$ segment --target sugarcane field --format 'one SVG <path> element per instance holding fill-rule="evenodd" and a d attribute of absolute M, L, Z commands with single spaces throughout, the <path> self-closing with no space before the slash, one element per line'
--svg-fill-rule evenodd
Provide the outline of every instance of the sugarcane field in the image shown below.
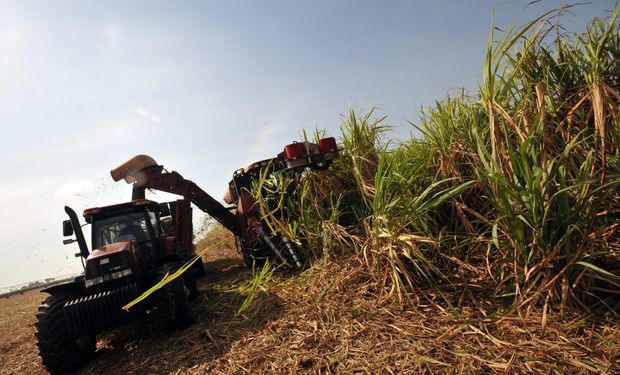
<path fill-rule="evenodd" d="M 284 2 L 60 1 L 0 1 L 0 114 L 2 128 L 0 206 L 4 207 L 0 271 L 0 374 L 620 374 L 620 5 L 612 0 L 568 4 L 558 0 L 499 2 L 495 0 L 419 2 L 398 1 Z"/>

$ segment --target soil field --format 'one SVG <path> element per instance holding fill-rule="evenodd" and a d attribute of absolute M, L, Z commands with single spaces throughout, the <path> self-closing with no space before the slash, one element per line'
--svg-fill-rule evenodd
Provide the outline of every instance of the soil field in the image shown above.
<path fill-rule="evenodd" d="M 207 276 L 199 282 L 199 288 L 204 294 L 192 303 L 192 309 L 195 313 L 196 324 L 184 330 L 170 333 L 163 332 L 145 319 L 133 321 L 113 331 L 98 335 L 97 353 L 90 366 L 77 373 L 83 374 L 113 374 L 176 373 L 180 362 L 185 369 L 198 360 L 202 361 L 224 351 L 227 347 L 223 340 L 213 343 L 213 337 L 222 337 L 232 341 L 245 331 L 241 326 L 235 336 L 224 327 L 231 321 L 243 298 L 228 288 L 234 280 L 246 278 L 250 276 L 243 265 L 242 259 L 234 251 L 224 250 L 211 256 L 207 263 Z M 35 315 L 39 304 L 48 296 L 36 289 L 0 299 L 0 374 L 47 374 L 38 357 L 34 334 Z M 180 348 L 190 346 L 199 350 L 190 353 L 181 353 Z M 252 326 L 259 324 L 253 321 Z"/>
<path fill-rule="evenodd" d="M 40 293 L 40 289 L 36 289 L 27 291 L 21 294 L 16 294 L 9 297 L 4 297 L 0 299 L 0 373 L 5 374 L 31 374 L 44 373 L 38 357 L 34 337 L 34 329 L 35 315 L 38 305 L 45 297 Z"/>
<path fill-rule="evenodd" d="M 378 301 L 368 277 L 353 260 L 315 268 L 300 275 L 273 281 L 258 293 L 250 309 L 239 316 L 235 315 L 245 298 L 240 292 L 251 277 L 235 252 L 227 250 L 213 253 L 207 263 L 208 276 L 199 283 L 204 295 L 191 305 L 197 322 L 183 330 L 169 333 L 162 331 L 144 318 L 98 337 L 98 349 L 92 363 L 77 374 L 173 374 L 338 373 L 584 373 L 620 374 L 620 328 L 616 321 L 594 321 L 587 317 L 565 315 L 562 319 L 551 313 L 547 314 L 545 326 L 541 325 L 541 315 L 504 318 L 488 315 L 484 306 L 462 307 L 458 316 L 433 302 L 430 294 L 425 301 L 418 301 L 415 309 L 398 307 L 394 304 Z M 46 296 L 35 290 L 0 300 L 0 374 L 44 374 L 34 339 L 34 317 L 38 305 Z"/>

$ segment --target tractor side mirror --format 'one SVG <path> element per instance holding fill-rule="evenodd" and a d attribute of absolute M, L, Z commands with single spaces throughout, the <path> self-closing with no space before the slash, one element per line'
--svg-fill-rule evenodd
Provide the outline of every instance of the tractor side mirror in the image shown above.
<path fill-rule="evenodd" d="M 74 234 L 73 227 L 70 220 L 66 220 L 64 221 L 63 222 L 63 236 L 68 237 L 66 236 L 70 236 Z"/>

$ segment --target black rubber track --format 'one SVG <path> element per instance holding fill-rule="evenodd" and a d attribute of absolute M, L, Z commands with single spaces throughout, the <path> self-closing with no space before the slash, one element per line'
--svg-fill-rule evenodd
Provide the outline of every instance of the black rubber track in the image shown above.
<path fill-rule="evenodd" d="M 74 371 L 83 366 L 89 361 L 96 349 L 96 339 L 94 334 L 89 334 L 76 339 L 70 336 L 65 322 L 64 311 L 64 306 L 67 301 L 79 297 L 71 293 L 60 293 L 49 296 L 39 307 L 36 316 L 35 329 L 35 334 L 39 351 L 39 355 L 42 359 L 43 365 L 53 374 L 63 374 Z"/>

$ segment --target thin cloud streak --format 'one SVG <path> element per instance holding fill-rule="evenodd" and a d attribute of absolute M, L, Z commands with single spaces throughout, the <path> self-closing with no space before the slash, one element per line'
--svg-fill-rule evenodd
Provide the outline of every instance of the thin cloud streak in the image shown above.
<path fill-rule="evenodd" d="M 156 123 L 161 123 L 162 121 L 160 117 L 151 114 L 145 109 L 140 107 L 136 107 L 138 108 L 135 108 L 135 112 L 139 115 L 143 117 L 147 118 Z"/>

